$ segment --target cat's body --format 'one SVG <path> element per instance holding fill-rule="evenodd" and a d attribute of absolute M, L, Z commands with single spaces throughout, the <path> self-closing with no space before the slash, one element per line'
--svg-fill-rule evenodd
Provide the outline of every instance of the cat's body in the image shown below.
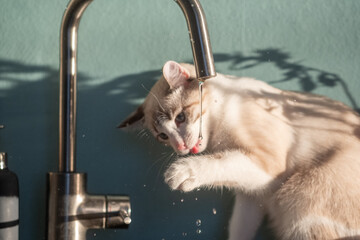
<path fill-rule="evenodd" d="M 198 140 L 200 113 L 198 83 L 194 78 L 193 66 L 185 64 L 180 65 L 174 62 L 167 62 L 163 69 L 164 76 L 157 82 L 143 104 L 119 126 L 124 127 L 139 124 L 151 130 L 155 137 L 166 144 L 171 145 L 179 155 L 202 152 L 199 156 L 194 154 L 180 158 L 170 165 L 165 174 L 165 180 L 171 188 L 187 192 L 199 187 L 229 187 L 239 194 L 230 226 L 230 239 L 251 239 L 264 214 L 268 215 L 275 234 L 281 239 L 336 239 L 346 237 L 360 238 L 360 117 L 348 107 L 343 104 L 321 96 L 284 91 L 272 87 L 263 82 L 247 78 L 238 78 L 219 74 L 215 77 L 205 81 L 203 91 L 202 141 Z"/>

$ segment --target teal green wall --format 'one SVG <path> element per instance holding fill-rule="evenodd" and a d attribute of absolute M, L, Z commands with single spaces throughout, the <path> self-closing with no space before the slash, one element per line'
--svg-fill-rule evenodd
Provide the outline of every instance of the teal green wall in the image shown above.
<path fill-rule="evenodd" d="M 140 137 L 135 134 L 127 134 L 116 129 L 116 125 L 131 112 L 147 93 L 140 84 L 149 89 L 161 72 L 162 63 L 170 59 L 180 61 L 192 61 L 192 57 L 185 20 L 180 9 L 173 0 L 95 0 L 85 12 L 80 25 L 78 55 L 78 133 L 77 170 L 88 173 L 88 186 L 90 193 L 109 194 L 127 193 L 132 197 L 133 221 L 129 230 L 89 231 L 88 239 L 195 239 L 217 240 L 226 238 L 227 223 L 233 202 L 232 194 L 226 191 L 200 191 L 189 194 L 171 192 L 163 183 L 162 175 L 167 157 L 172 152 L 156 144 L 151 137 Z M 299 90 L 323 94 L 342 101 L 355 108 L 359 108 L 360 102 L 360 16 L 360 0 L 231 0 L 223 1 L 201 0 L 207 18 L 217 71 L 222 73 L 255 77 L 282 89 Z M 0 15 L 0 123 L 6 125 L 6 129 L 0 131 L 0 151 L 7 151 L 9 155 L 9 167 L 19 175 L 21 193 L 21 239 L 44 239 L 45 225 L 46 172 L 57 170 L 58 143 L 58 97 L 59 29 L 62 16 L 68 0 L 1 0 Z M 201 234 L 196 234 L 197 227 L 194 222 L 198 219 L 202 219 Z"/>

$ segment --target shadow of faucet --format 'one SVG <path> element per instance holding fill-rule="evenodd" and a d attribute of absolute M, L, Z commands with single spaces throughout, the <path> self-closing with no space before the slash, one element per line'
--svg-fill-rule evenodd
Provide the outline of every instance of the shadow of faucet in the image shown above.
<path fill-rule="evenodd" d="M 74 240 L 81 240 L 86 238 L 86 230 L 94 228 L 127 228 L 131 222 L 131 213 L 130 198 L 126 196 L 91 195 L 86 192 L 86 174 L 76 172 L 76 113 L 77 81 L 77 37 L 80 20 L 83 13 L 92 0 L 70 0 L 63 17 L 60 34 L 60 75 L 59 152 L 59 172 L 49 172 L 47 190 L 48 195 L 47 224 L 47 238 L 51 240 L 59 239 Z M 196 70 L 197 78 L 203 80 L 216 75 L 205 17 L 203 10 L 198 0 L 176 0 L 183 12 L 187 22 Z"/>

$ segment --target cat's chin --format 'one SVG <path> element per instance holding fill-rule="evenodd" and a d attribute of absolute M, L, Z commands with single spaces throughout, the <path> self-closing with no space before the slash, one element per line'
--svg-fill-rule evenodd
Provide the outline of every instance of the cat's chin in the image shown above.
<path fill-rule="evenodd" d="M 197 154 L 201 152 L 202 150 L 191 148 L 193 149 L 189 149 L 181 151 L 177 151 L 177 154 L 181 156 L 184 156 L 190 154 Z"/>
<path fill-rule="evenodd" d="M 184 156 L 185 155 L 189 154 L 190 152 L 190 150 L 188 149 L 180 151 L 176 151 L 178 155 Z"/>

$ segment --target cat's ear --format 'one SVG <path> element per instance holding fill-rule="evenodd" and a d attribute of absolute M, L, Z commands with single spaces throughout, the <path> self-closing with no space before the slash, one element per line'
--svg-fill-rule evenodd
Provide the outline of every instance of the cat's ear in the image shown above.
<path fill-rule="evenodd" d="M 144 114 L 143 107 L 142 105 L 138 107 L 137 110 L 130 114 L 123 122 L 118 125 L 118 129 L 119 128 L 126 130 L 131 130 L 140 129 L 144 127 Z"/>
<path fill-rule="evenodd" d="M 170 86 L 170 89 L 175 89 L 181 86 L 186 86 L 188 83 L 189 78 L 190 80 L 190 73 L 186 68 L 182 66 L 178 63 L 173 61 L 169 61 L 164 64 L 163 71 L 164 78 L 165 78 Z"/>

